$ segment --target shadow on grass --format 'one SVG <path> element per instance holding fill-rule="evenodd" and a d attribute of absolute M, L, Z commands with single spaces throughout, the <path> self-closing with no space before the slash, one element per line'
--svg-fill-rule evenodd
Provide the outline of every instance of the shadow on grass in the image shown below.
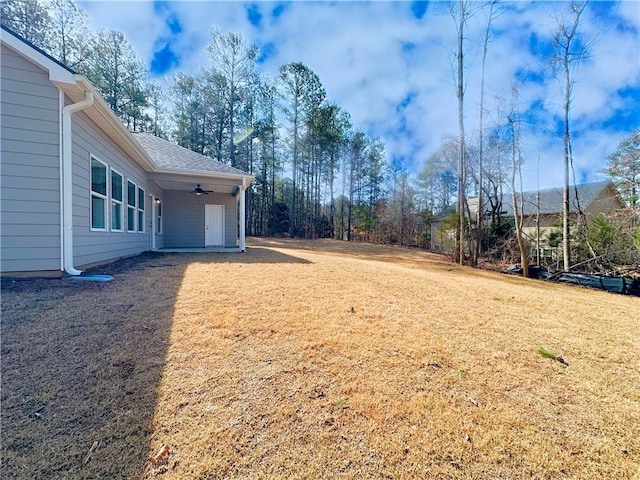
<path fill-rule="evenodd" d="M 257 246 L 244 254 L 176 253 L 147 253 L 91 269 L 86 273 L 114 275 L 112 282 L 72 282 L 64 279 L 2 280 L 2 313 L 0 354 L 2 361 L 1 420 L 3 429 L 2 434 L 0 473 L 1 478 L 142 478 L 148 465 L 149 447 L 159 389 L 168 348 L 174 307 L 186 269 L 191 263 L 311 263 L 306 260 Z"/>
<path fill-rule="evenodd" d="M 312 264 L 309 260 L 291 255 L 281 253 L 270 248 L 255 246 L 247 249 L 247 252 L 218 253 L 214 252 L 198 253 L 162 253 L 156 254 L 165 256 L 166 262 L 170 264 L 176 262 L 201 263 L 222 263 L 255 264 Z"/>
<path fill-rule="evenodd" d="M 132 259 L 125 259 L 91 271 L 116 275 L 112 282 L 72 282 L 60 279 L 2 280 L 2 309 L 1 342 L 2 370 L 2 436 L 0 477 L 5 478 L 140 478 L 146 468 L 149 442 L 159 386 L 168 345 L 174 305 L 187 264 L 163 266 L 164 258 L 153 254 L 144 254 Z"/>

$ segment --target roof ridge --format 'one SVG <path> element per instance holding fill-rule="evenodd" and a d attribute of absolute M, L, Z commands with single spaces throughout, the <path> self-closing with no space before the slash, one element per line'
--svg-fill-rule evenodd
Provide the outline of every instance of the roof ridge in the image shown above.
<path fill-rule="evenodd" d="M 543 189 L 533 190 L 528 190 L 520 192 L 516 192 L 517 195 L 532 195 L 562 191 L 564 187 L 562 185 L 557 187 L 548 187 Z M 602 180 L 598 181 L 579 184 L 573 184 L 569 185 L 569 189 L 573 189 L 575 188 L 582 189 L 585 187 L 590 187 L 598 185 L 602 185 L 602 187 L 614 183 L 610 180 Z M 503 197 L 507 196 L 511 196 L 512 192 L 510 191 L 503 191 L 501 195 Z M 475 196 L 473 197 L 469 197 L 469 199 L 476 199 L 479 197 Z"/>
<path fill-rule="evenodd" d="M 599 184 L 606 185 L 612 182 L 609 180 L 599 180 L 601 181 L 590 182 L 579 184 L 570 184 L 568 188 L 578 188 L 599 185 Z M 543 189 L 533 190 L 529 190 L 522 192 L 517 192 L 515 193 L 522 194 L 542 192 L 561 190 L 565 186 L 559 186 L 557 187 L 548 187 Z"/>

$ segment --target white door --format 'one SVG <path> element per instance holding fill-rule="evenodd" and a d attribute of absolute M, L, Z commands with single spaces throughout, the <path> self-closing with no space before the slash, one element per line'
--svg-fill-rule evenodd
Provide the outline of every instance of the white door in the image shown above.
<path fill-rule="evenodd" d="M 224 205 L 209 205 L 208 203 L 205 207 L 205 247 L 223 247 L 224 229 Z"/>

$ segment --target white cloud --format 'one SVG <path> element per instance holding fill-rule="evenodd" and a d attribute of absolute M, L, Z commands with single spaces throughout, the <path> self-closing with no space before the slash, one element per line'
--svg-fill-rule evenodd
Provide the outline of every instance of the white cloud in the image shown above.
<path fill-rule="evenodd" d="M 135 2 L 91 1 L 89 2 L 78 2 L 79 7 L 87 12 L 91 26 L 94 31 L 101 29 L 118 30 L 124 33 L 127 39 L 132 45 L 138 55 L 144 59 L 149 59 L 153 52 L 153 46 L 155 39 L 163 34 L 165 29 L 164 23 L 158 20 L 153 8 L 153 2 Z"/>
<path fill-rule="evenodd" d="M 426 158 L 438 148 L 444 135 L 457 135 L 457 103 L 450 61 L 456 40 L 455 26 L 443 3 L 431 2 L 425 16 L 419 20 L 412 17 L 410 2 L 288 2 L 278 17 L 271 15 L 276 4 L 265 2 L 252 4 L 262 18 L 259 28 L 249 22 L 245 4 L 238 2 L 170 2 L 166 5 L 175 13 L 184 30 L 171 47 L 181 56 L 181 70 L 191 74 L 209 63 L 204 50 L 213 25 L 224 31 L 240 32 L 250 41 L 275 45 L 275 51 L 260 68 L 273 78 L 281 64 L 297 61 L 305 63 L 318 74 L 326 89 L 328 97 L 350 112 L 355 128 L 365 128 L 370 135 L 380 135 L 385 142 L 388 156 L 404 157 L 410 170 L 417 171 Z M 530 41 L 548 42 L 556 26 L 556 11 L 567 6 L 562 2 L 505 2 L 505 10 L 494 22 L 495 34 L 489 46 L 485 79 L 487 123 L 499 121 L 499 107 L 508 103 L 514 75 L 519 72 L 524 80 L 520 88 L 519 109 L 526 111 L 535 103 L 537 124 L 524 126 L 523 148 L 528 162 L 525 166 L 527 187 L 537 185 L 537 157 L 540 150 L 541 187 L 558 185 L 562 178 L 562 142 L 556 131 L 562 100 L 561 84 L 550 78 L 546 60 L 530 50 Z M 626 87 L 640 88 L 640 3 L 624 1 L 614 5 L 601 2 L 585 16 L 589 22 L 581 30 L 593 41 L 590 60 L 577 69 L 572 116 L 576 130 L 574 145 L 576 169 L 589 171 L 588 179 L 596 179 L 609 154 L 624 136 L 640 126 L 640 120 L 621 125 L 609 120 L 627 109 L 640 107 L 640 98 L 631 105 L 621 99 L 618 91 Z M 118 29 L 125 33 L 140 55 L 150 61 L 156 40 L 168 34 L 162 12 L 156 12 L 150 2 L 90 2 L 84 5 L 94 26 Z M 479 11 L 469 21 L 466 36 L 467 53 L 466 125 L 471 138 L 477 133 L 482 39 L 486 25 L 485 13 Z M 627 110 L 623 118 L 632 118 Z"/>

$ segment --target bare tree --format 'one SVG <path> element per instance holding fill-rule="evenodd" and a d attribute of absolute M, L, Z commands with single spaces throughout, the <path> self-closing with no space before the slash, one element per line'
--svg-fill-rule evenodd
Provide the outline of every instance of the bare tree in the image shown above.
<path fill-rule="evenodd" d="M 572 157 L 569 114 L 572 103 L 572 92 L 575 81 L 572 73 L 573 67 L 587 56 L 587 47 L 578 39 L 578 31 L 581 17 L 588 3 L 587 1 L 581 2 L 572 1 L 568 9 L 556 17 L 557 29 L 553 34 L 554 50 L 553 64 L 556 77 L 560 76 L 562 80 L 563 96 L 563 124 L 564 170 L 563 203 L 563 265 L 566 272 L 571 266 L 570 249 L 570 201 L 569 196 L 570 170 L 572 166 Z"/>
<path fill-rule="evenodd" d="M 494 8 L 499 0 L 491 0 L 483 44 L 481 74 L 480 99 L 479 126 L 478 173 L 478 206 L 476 214 L 476 238 L 475 251 L 472 256 L 472 262 L 474 266 L 477 265 L 477 260 L 480 254 L 483 234 L 484 204 L 483 192 L 484 172 L 484 104 L 486 59 L 491 32 L 491 27 L 495 12 Z"/>
<path fill-rule="evenodd" d="M 465 249 L 464 242 L 465 220 L 464 210 L 465 200 L 465 179 L 464 175 L 465 165 L 465 135 L 464 112 L 464 94 L 465 90 L 464 77 L 464 30 L 466 22 L 470 15 L 469 8 L 470 1 L 458 0 L 457 5 L 457 10 L 452 3 L 450 10 L 456 24 L 457 41 L 456 60 L 456 94 L 458 101 L 458 120 L 459 134 L 458 151 L 457 174 L 457 190 L 458 198 L 457 202 L 459 215 L 458 248 L 456 254 L 461 265 L 464 263 L 464 257 Z"/>
<path fill-rule="evenodd" d="M 453 67 L 458 105 L 458 127 L 459 131 L 457 173 L 457 208 L 459 213 L 458 244 L 456 255 L 460 264 L 464 264 L 465 250 L 465 231 L 467 219 L 465 215 L 466 201 L 465 191 L 466 187 L 466 145 L 464 115 L 465 80 L 464 71 L 464 57 L 465 53 L 464 46 L 466 21 L 473 15 L 472 6 L 473 0 L 460 0 L 449 3 L 449 12 L 454 20 L 457 38 L 457 46 L 455 55 L 456 61 Z"/>
<path fill-rule="evenodd" d="M 524 208 L 524 196 L 522 193 L 522 161 L 520 147 L 520 125 L 521 121 L 518 109 L 518 88 L 515 84 L 512 88 L 511 103 L 511 107 L 507 117 L 510 132 L 512 169 L 511 178 L 512 203 L 516 232 L 516 237 L 519 249 L 523 276 L 528 278 L 528 250 L 524 236 L 523 230 Z M 516 177 L 519 181 L 516 185 Z"/>
<path fill-rule="evenodd" d="M 432 214 L 437 215 L 448 213 L 455 203 L 457 175 L 456 173 L 458 146 L 457 138 L 453 137 L 448 137 L 443 139 L 442 143 L 438 150 L 426 160 L 422 170 L 418 175 L 418 185 L 422 188 L 427 201 L 426 202 Z"/>

